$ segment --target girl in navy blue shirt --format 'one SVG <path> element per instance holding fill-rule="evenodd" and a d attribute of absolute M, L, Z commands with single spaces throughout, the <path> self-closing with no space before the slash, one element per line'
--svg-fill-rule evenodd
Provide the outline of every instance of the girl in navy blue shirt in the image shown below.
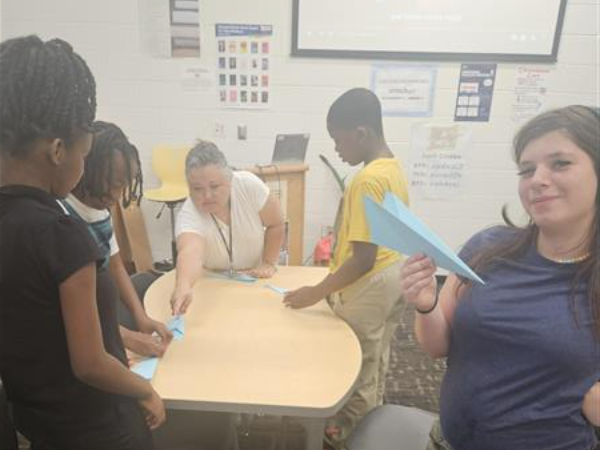
<path fill-rule="evenodd" d="M 450 275 L 437 297 L 434 261 L 424 255 L 416 255 L 408 259 L 402 270 L 402 286 L 405 298 L 417 307 L 416 334 L 423 349 L 433 357 L 448 357 L 448 368 L 441 390 L 440 424 L 434 425 L 429 449 L 480 450 L 591 450 L 597 444 L 592 426 L 600 426 L 600 287 L 599 235 L 600 121 L 597 110 L 581 106 L 571 106 L 544 113 L 528 122 L 514 138 L 515 156 L 519 171 L 519 197 L 531 221 L 522 228 L 509 224 L 479 233 L 463 248 L 461 255 L 483 278 L 485 285 L 472 285 L 454 275 Z"/>

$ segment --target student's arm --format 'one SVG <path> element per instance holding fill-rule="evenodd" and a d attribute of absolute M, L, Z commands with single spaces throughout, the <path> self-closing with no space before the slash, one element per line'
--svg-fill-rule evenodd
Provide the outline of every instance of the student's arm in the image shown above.
<path fill-rule="evenodd" d="M 426 314 L 415 313 L 415 332 L 418 342 L 425 352 L 435 359 L 447 356 L 450 342 L 452 320 L 457 303 L 457 297 L 461 293 L 459 287 L 461 281 L 453 274 L 448 276 L 439 294 L 438 303 L 432 311 Z M 406 260 L 401 270 L 401 285 L 403 296 L 407 302 L 412 304 L 418 309 L 425 311 L 429 310 L 435 303 L 436 299 L 437 283 L 435 277 L 436 267 L 432 260 L 424 255 L 420 254 L 413 256 Z"/>
<path fill-rule="evenodd" d="M 163 323 L 151 319 L 146 313 L 128 274 L 123 264 L 120 253 L 116 253 L 110 257 L 109 269 L 112 277 L 118 288 L 120 299 L 130 311 L 134 319 L 139 330 L 147 335 L 151 335 L 156 332 L 161 338 L 161 342 L 159 342 L 151 336 L 135 336 L 140 333 L 129 332 L 121 333 L 122 337 L 127 348 L 143 355 L 152 356 L 162 356 L 172 338 L 172 334 Z M 136 350 L 127 344 L 136 345 Z M 141 354 L 139 350 L 145 352 Z"/>
<path fill-rule="evenodd" d="M 315 286 L 306 286 L 288 293 L 285 295 L 284 302 L 287 306 L 294 308 L 302 308 L 310 306 L 329 295 L 344 288 L 357 280 L 372 269 L 376 260 L 378 246 L 373 244 L 364 242 L 352 242 L 353 253 L 351 257 L 335 272 L 330 274 Z"/>
<path fill-rule="evenodd" d="M 203 257 L 205 249 L 205 238 L 197 234 L 188 232 L 180 234 L 177 238 L 177 248 L 178 254 L 176 268 L 176 281 L 174 290 L 171 297 L 171 305 L 173 315 L 185 314 L 192 300 L 193 286 L 203 273 Z"/>
<path fill-rule="evenodd" d="M 583 414 L 588 421 L 595 427 L 600 427 L 600 382 L 596 382 L 592 387 L 587 393 L 584 399 L 582 409 Z"/>
<path fill-rule="evenodd" d="M 132 331 L 125 327 L 121 326 L 119 328 L 124 347 L 129 350 L 139 355 L 149 357 L 159 357 L 163 356 L 168 344 L 163 341 L 158 335 L 152 335 L 140 332 Z"/>
<path fill-rule="evenodd" d="M 161 425 L 165 420 L 165 410 L 161 399 L 148 382 L 130 371 L 114 357 L 105 351 L 100 324 L 95 295 L 95 267 L 92 263 L 78 270 L 60 284 L 59 288 L 62 314 L 64 322 L 71 366 L 75 376 L 83 382 L 104 391 L 136 398 L 146 413 L 146 419 L 151 428 L 155 428 Z"/>
<path fill-rule="evenodd" d="M 247 272 L 251 275 L 260 278 L 268 278 L 274 275 L 281 247 L 284 240 L 285 229 L 283 216 L 278 199 L 270 194 L 265 205 L 259 213 L 262 223 L 265 228 L 264 246 L 261 265 Z"/>

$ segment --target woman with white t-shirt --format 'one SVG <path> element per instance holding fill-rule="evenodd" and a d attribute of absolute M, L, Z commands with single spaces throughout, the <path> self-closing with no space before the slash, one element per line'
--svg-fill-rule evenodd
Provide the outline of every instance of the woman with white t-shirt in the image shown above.
<path fill-rule="evenodd" d="M 233 171 L 228 165 L 223 153 L 212 143 L 200 140 L 186 157 L 186 174 L 190 195 L 177 216 L 176 233 L 178 256 L 176 267 L 176 284 L 171 299 L 173 315 L 185 313 L 192 299 L 192 287 L 201 276 L 204 268 L 222 271 L 242 271 L 259 278 L 270 278 L 276 271 L 276 265 L 284 236 L 283 215 L 278 200 L 270 194 L 267 186 L 255 175 L 246 171 Z"/>

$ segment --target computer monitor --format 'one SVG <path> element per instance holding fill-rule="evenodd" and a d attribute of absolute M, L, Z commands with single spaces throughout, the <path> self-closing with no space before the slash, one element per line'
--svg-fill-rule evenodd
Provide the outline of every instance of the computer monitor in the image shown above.
<path fill-rule="evenodd" d="M 272 164 L 297 163 L 303 163 L 305 159 L 307 147 L 310 136 L 310 134 L 277 134 L 272 159 Z"/>

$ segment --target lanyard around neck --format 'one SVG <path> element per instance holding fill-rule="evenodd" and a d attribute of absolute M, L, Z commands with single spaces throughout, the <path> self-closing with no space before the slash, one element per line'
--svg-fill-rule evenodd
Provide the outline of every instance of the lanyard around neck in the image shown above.
<path fill-rule="evenodd" d="M 226 249 L 229 259 L 230 266 L 230 270 L 233 270 L 233 233 L 232 235 L 233 222 L 231 212 L 231 199 L 228 204 L 229 208 L 229 215 L 230 219 L 229 230 L 229 243 L 225 238 L 223 231 L 216 218 L 212 212 L 210 215 L 214 223 L 217 228 L 222 241 Z"/>

